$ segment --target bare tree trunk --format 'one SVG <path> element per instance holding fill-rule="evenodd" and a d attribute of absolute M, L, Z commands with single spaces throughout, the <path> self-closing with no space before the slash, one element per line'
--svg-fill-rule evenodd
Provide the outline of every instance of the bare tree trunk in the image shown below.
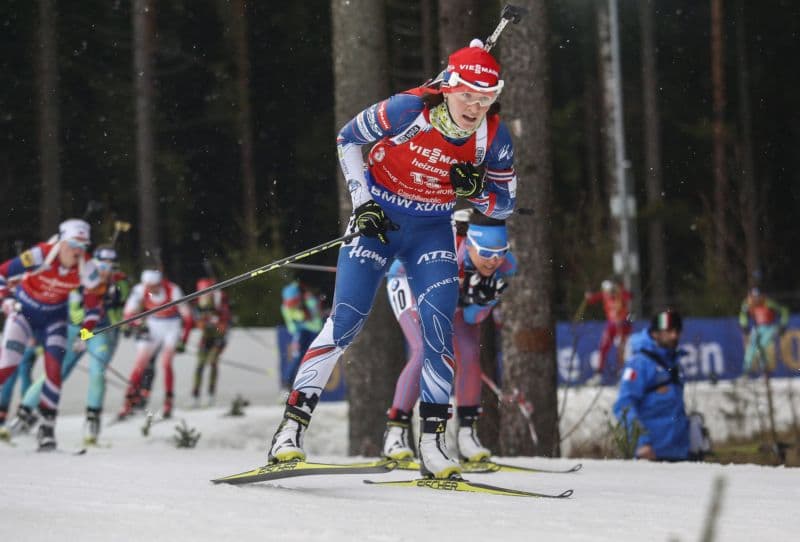
<path fill-rule="evenodd" d="M 747 272 L 747 280 L 755 284 L 761 281 L 761 267 L 759 251 L 760 244 L 758 223 L 759 209 L 758 191 L 756 189 L 756 175 L 753 148 L 752 117 L 750 103 L 750 90 L 749 63 L 747 51 L 747 42 L 745 4 L 743 0 L 738 0 L 736 32 L 739 99 L 739 118 L 741 138 L 741 189 L 740 204 L 745 244 L 745 261 Z"/>
<path fill-rule="evenodd" d="M 436 62 L 434 49 L 433 4 L 433 0 L 421 0 L 420 4 L 421 18 L 420 16 L 421 34 L 422 62 L 422 69 L 426 76 L 431 78 L 437 75 L 434 73 Z"/>
<path fill-rule="evenodd" d="M 596 20 L 598 41 L 597 46 L 601 104 L 600 111 L 600 129 L 602 149 L 602 163 L 603 169 L 604 193 L 609 195 L 615 191 L 614 187 L 615 172 L 614 165 L 616 161 L 613 143 L 613 95 L 607 91 L 605 82 L 611 77 L 612 52 L 608 6 L 607 2 L 601 1 L 596 3 Z"/>
<path fill-rule="evenodd" d="M 597 92 L 598 92 L 597 81 L 587 73 L 585 90 L 583 94 L 584 112 L 584 146 L 586 150 L 586 172 L 589 185 L 591 209 L 600 209 L 603 205 L 604 200 L 602 186 L 600 147 L 598 139 Z M 601 232 L 594 231 L 594 235 L 605 235 Z"/>
<path fill-rule="evenodd" d="M 606 215 L 605 194 L 603 187 L 603 180 L 600 135 L 599 116 L 598 111 L 602 109 L 600 102 L 600 94 L 598 89 L 597 52 L 597 44 L 596 33 L 591 32 L 584 44 L 584 85 L 583 99 L 584 117 L 583 121 L 584 129 L 584 143 L 586 159 L 586 177 L 589 187 L 589 224 L 587 229 L 590 240 L 594 246 L 598 246 L 605 238 L 605 228 L 604 220 Z M 595 9 L 587 10 L 587 28 L 593 29 L 597 26 Z"/>
<path fill-rule="evenodd" d="M 643 0 L 639 5 L 640 24 L 642 35 L 641 45 L 644 124 L 645 169 L 645 184 L 650 215 L 648 229 L 649 275 L 651 308 L 663 307 L 667 302 L 667 265 L 664 224 L 661 217 L 665 207 L 661 163 L 660 117 L 657 92 L 658 82 L 656 59 L 656 44 L 653 20 L 655 0 Z"/>
<path fill-rule="evenodd" d="M 152 54 L 155 35 L 155 0 L 134 0 L 132 10 L 134 41 L 134 74 L 137 151 L 136 159 L 137 171 L 137 183 L 139 195 L 139 222 L 137 226 L 140 234 L 140 254 L 143 259 L 159 252 L 158 195 L 155 183 L 154 162 L 154 142 L 152 113 L 154 92 L 153 83 Z"/>
<path fill-rule="evenodd" d="M 38 37 L 38 76 L 37 85 L 39 97 L 39 135 L 41 186 L 39 217 L 41 238 L 47 238 L 57 231 L 59 222 L 62 215 L 61 197 L 60 138 L 59 90 L 56 20 L 57 22 L 57 6 L 55 0 L 39 0 L 40 19 Z"/>
<path fill-rule="evenodd" d="M 477 17 L 478 5 L 478 0 L 439 0 L 439 13 L 438 17 L 439 39 L 440 69 L 446 67 L 448 56 L 456 50 L 468 46 L 471 39 L 476 37 L 480 25 Z"/>
<path fill-rule="evenodd" d="M 244 245 L 246 252 L 252 256 L 258 251 L 259 230 L 256 211 L 257 200 L 255 171 L 254 166 L 251 99 L 250 92 L 250 67 L 248 42 L 247 15 L 244 0 L 234 0 L 232 7 L 232 37 L 235 47 L 235 58 L 237 70 L 237 82 L 238 112 L 237 119 L 240 148 L 240 164 L 243 184 L 242 203 Z"/>
<path fill-rule="evenodd" d="M 553 275 L 552 266 L 553 251 L 551 238 L 552 208 L 552 172 L 550 139 L 550 85 L 548 53 L 548 27 L 545 0 L 527 0 L 518 4 L 529 9 L 528 15 L 504 33 L 502 51 L 503 78 L 508 82 L 503 94 L 504 118 L 514 138 L 516 172 L 520 181 L 517 196 L 517 211 L 507 224 L 521 272 L 514 279 L 513 294 L 504 300 L 505 322 L 502 347 L 504 358 L 503 387 L 507 394 L 515 386 L 534 404 L 534 421 L 539 437 L 539 449 L 534 449 L 526 423 L 514 404 L 501 407 L 500 453 L 504 455 L 559 455 L 555 326 L 552 310 Z"/>
<path fill-rule="evenodd" d="M 378 290 L 373 308 L 362 331 L 343 357 L 349 404 L 349 452 L 358 455 L 379 455 L 385 423 L 385 411 L 390 405 L 395 383 L 405 361 L 402 334 L 389 306 L 385 289 L 382 285 Z M 334 80 L 335 90 L 335 118 L 337 130 L 365 107 L 387 97 L 388 89 L 387 52 L 385 36 L 384 4 L 370 0 L 332 0 Z M 341 224 L 346 224 L 352 212 L 352 204 L 340 172 L 339 203 Z"/>
<path fill-rule="evenodd" d="M 714 245 L 714 269 L 718 276 L 728 276 L 728 269 L 726 251 L 729 234 L 726 217 L 730 190 L 725 157 L 726 142 L 725 119 L 726 100 L 724 46 L 724 33 L 723 0 L 711 0 L 711 66 L 712 88 L 712 146 L 714 190 L 714 230 L 715 234 Z"/>

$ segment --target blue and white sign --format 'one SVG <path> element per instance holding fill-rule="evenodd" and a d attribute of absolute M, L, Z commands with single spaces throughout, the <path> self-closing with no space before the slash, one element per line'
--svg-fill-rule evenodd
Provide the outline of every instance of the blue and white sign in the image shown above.
<path fill-rule="evenodd" d="M 723 380 L 734 379 L 742 375 L 746 340 L 739 327 L 737 317 L 724 318 L 685 318 L 680 348 L 686 352 L 681 361 L 687 380 Z M 558 370 L 559 384 L 579 384 L 591 377 L 599 363 L 599 344 L 606 322 L 588 321 L 579 323 L 557 323 Z M 764 350 L 772 377 L 800 377 L 800 315 L 792 315 L 786 332 Z M 603 377 L 603 385 L 617 385 L 617 344 L 609 352 Z M 649 322 L 641 321 L 634 324 L 634 333 L 646 327 Z M 628 351 L 622 359 L 628 358 Z"/>

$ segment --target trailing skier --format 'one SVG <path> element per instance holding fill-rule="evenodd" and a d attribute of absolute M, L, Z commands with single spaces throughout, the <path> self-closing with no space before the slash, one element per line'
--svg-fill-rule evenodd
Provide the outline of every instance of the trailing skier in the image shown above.
<path fill-rule="evenodd" d="M 154 354 L 160 350 L 164 373 L 165 395 L 162 413 L 163 418 L 169 418 L 172 412 L 174 395 L 174 377 L 172 363 L 175 353 L 185 351 L 185 345 L 193 324 L 191 312 L 187 304 L 178 304 L 152 314 L 145 319 L 135 321 L 131 326 L 137 329 L 137 347 L 135 363 L 130 376 L 125 402 L 117 417 L 123 419 L 130 415 L 137 404 L 143 401 L 142 392 L 142 382 L 144 374 Z M 156 266 L 151 266 L 141 272 L 141 282 L 134 287 L 125 305 L 123 318 L 126 319 L 143 310 L 151 310 L 183 297 L 183 293 L 178 285 L 168 280 Z"/>
<path fill-rule="evenodd" d="M 37 438 L 40 450 L 56 449 L 55 426 L 61 388 L 62 364 L 67 348 L 78 349 L 86 346 L 79 340 L 67 344 L 67 305 L 70 292 L 81 286 L 85 288 L 83 327 L 92 330 L 100 318 L 99 297 L 95 292 L 101 281 L 95 263 L 87 253 L 90 242 L 90 225 L 82 219 L 71 219 L 60 223 L 58 236 L 51 241 L 39 243 L 16 257 L 0 265 L 0 298 L 9 315 L 5 321 L 0 358 L 0 386 L 15 371 L 28 344 L 34 339 L 44 346 L 44 360 L 45 378 L 38 407 L 41 417 Z"/>
<path fill-rule="evenodd" d="M 195 407 L 199 407 L 204 368 L 209 366 L 208 393 L 207 405 L 213 405 L 216 391 L 219 359 L 227 343 L 227 338 L 231 317 L 231 311 L 227 293 L 221 290 L 217 290 L 204 295 L 197 298 L 194 308 L 194 325 L 202 331 L 197 350 L 197 360 L 192 391 L 192 396 Z M 196 287 L 197 291 L 204 290 L 217 282 L 212 278 L 202 278 L 197 280 Z"/>
<path fill-rule="evenodd" d="M 489 219 L 474 212 L 464 242 L 460 243 L 457 255 L 459 270 L 460 294 L 454 321 L 454 338 L 456 369 L 455 394 L 459 427 L 457 438 L 459 454 L 462 460 L 474 462 L 489 459 L 491 451 L 481 444 L 477 432 L 477 422 L 481 413 L 480 400 L 482 380 L 480 361 L 480 324 L 491 315 L 516 268 L 516 262 L 509 250 L 506 228 L 503 221 Z M 423 364 L 423 350 L 418 309 L 402 262 L 396 259 L 388 273 L 387 288 L 392 308 L 407 341 L 409 358 L 397 382 L 384 436 L 383 455 L 393 459 L 405 459 L 415 456 L 410 441 L 410 422 L 412 410 L 419 396 L 419 382 Z"/>
<path fill-rule="evenodd" d="M 86 292 L 82 286 L 69 293 L 69 324 L 67 332 L 67 344 L 72 345 L 67 351 L 62 363 L 61 372 L 62 383 L 67 379 L 86 351 L 89 353 L 89 383 L 88 387 L 84 443 L 89 445 L 97 443 L 101 425 L 101 417 L 105 394 L 105 376 L 106 368 L 113 357 L 118 343 L 118 329 L 100 336 L 95 340 L 87 343 L 79 340 L 79 331 L 85 316 L 84 302 Z M 117 268 L 118 257 L 117 252 L 111 245 L 100 245 L 94 250 L 93 261 L 98 271 L 100 282 L 92 293 L 101 299 L 99 325 L 103 326 L 112 324 L 121 320 L 123 306 L 130 291 L 130 285 L 125 274 Z M 10 424 L 12 433 L 26 432 L 35 418 L 34 409 L 39 402 L 45 380 L 42 376 L 25 393 L 16 419 Z"/>

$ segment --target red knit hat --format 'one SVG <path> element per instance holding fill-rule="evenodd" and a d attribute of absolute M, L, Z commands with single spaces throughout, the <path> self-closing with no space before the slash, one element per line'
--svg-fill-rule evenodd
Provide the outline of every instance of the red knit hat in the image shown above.
<path fill-rule="evenodd" d="M 473 40 L 470 46 L 458 50 L 450 55 L 447 66 L 442 87 L 443 92 L 469 91 L 494 92 L 499 93 L 503 86 L 503 82 L 500 78 L 500 65 L 489 52 L 485 51 L 480 40 Z"/>

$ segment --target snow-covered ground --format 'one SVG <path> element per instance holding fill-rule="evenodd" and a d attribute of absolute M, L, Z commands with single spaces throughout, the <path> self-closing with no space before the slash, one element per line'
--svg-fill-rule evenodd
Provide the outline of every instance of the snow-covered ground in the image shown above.
<path fill-rule="evenodd" d="M 407 540 L 585 540 L 590 541 L 699 540 L 716 477 L 723 476 L 726 482 L 716 540 L 794 540 L 800 531 L 800 469 L 704 464 L 657 464 L 611 460 L 506 458 L 507 463 L 560 469 L 582 461 L 584 469 L 574 474 L 472 474 L 470 480 L 553 494 L 568 488 L 576 490 L 569 500 L 548 500 L 365 486 L 358 475 L 307 477 L 242 487 L 214 486 L 208 479 L 246 469 L 264 463 L 266 444 L 282 413 L 277 390 L 276 356 L 270 331 L 236 331 L 225 359 L 263 368 L 264 374 L 223 365 L 217 407 L 198 410 L 187 409 L 193 358 L 186 354 L 177 360 L 178 409 L 175 420 L 154 425 L 148 437 L 141 435 L 142 417 L 105 427 L 102 439 L 109 447 L 91 449 L 86 455 L 36 453 L 33 438 L 19 437 L 14 447 L 0 444 L 0 540 L 78 540 L 89 541 L 190 540 L 198 542 L 228 540 L 402 541 Z M 306 449 L 313 460 L 355 461 L 346 455 L 347 404 L 323 402 L 318 408 L 306 439 Z M 67 384 L 56 436 L 64 451 L 80 446 L 85 375 L 79 370 Z M 574 434 L 582 440 L 603 429 L 606 419 L 599 414 L 613 399 L 613 389 L 605 390 L 592 411 Z M 594 389 L 570 391 L 563 430 L 571 428 L 594 397 Z M 175 424 L 183 420 L 203 435 L 194 450 L 174 447 Z M 242 417 L 224 417 L 232 398 L 239 392 L 253 403 Z M 696 389 L 696 404 L 714 406 L 701 397 L 719 395 L 716 400 L 728 400 L 725 389 Z M 131 350 L 125 343 L 113 365 L 125 375 L 130 366 Z M 122 390 L 112 387 L 106 405 L 111 413 L 121 404 Z M 414 477 L 409 471 L 368 476 L 388 480 Z M 154 406 L 160 402 L 162 383 L 156 381 Z"/>

